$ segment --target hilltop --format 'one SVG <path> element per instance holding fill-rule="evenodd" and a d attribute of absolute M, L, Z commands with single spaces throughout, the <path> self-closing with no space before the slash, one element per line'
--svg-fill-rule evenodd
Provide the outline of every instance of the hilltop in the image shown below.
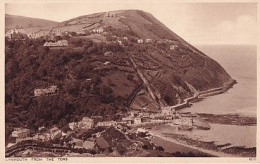
<path fill-rule="evenodd" d="M 60 31 L 65 34 L 60 38 L 68 40 L 70 46 L 63 48 L 51 48 L 43 46 L 46 41 L 50 40 L 48 36 L 33 40 L 27 39 L 23 41 L 6 41 L 6 123 L 15 126 L 22 126 L 26 125 L 35 128 L 43 125 L 50 126 L 57 123 L 62 127 L 71 121 L 80 119 L 84 116 L 92 116 L 101 115 L 106 120 L 118 119 L 130 110 L 137 110 L 155 112 L 160 112 L 161 108 L 182 103 L 185 99 L 193 96 L 198 92 L 220 87 L 235 82 L 228 73 L 215 61 L 182 39 L 149 13 L 138 10 L 120 10 L 93 14 L 79 17 L 56 24 L 50 28 L 44 29 Z M 34 90 L 46 88 L 53 85 L 59 89 L 54 95 L 34 96 Z"/>
<path fill-rule="evenodd" d="M 42 19 L 28 17 L 13 15 L 5 14 L 5 28 L 8 29 L 18 28 L 18 29 L 22 28 L 23 29 L 28 33 L 50 28 L 58 24 L 58 22 Z"/>

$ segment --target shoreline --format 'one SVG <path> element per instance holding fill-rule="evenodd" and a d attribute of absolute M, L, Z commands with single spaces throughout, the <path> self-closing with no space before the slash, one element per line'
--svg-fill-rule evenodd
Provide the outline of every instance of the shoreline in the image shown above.
<path fill-rule="evenodd" d="M 214 152 L 218 152 L 226 154 L 230 156 L 230 157 L 234 156 L 239 157 L 255 157 L 256 155 L 256 147 L 235 146 L 233 146 L 229 143 L 223 144 L 215 144 L 215 142 L 213 141 L 202 141 L 190 138 L 185 136 L 181 134 L 168 134 L 166 133 L 162 135 L 164 135 L 168 137 L 172 137 L 177 138 L 180 142 L 184 142 L 189 145 L 193 145 L 197 147 L 197 146 L 204 149 L 213 151 Z"/>
<path fill-rule="evenodd" d="M 163 108 L 169 108 L 169 107 L 173 109 L 178 110 L 182 109 L 186 107 L 190 107 L 190 103 L 193 102 L 195 102 L 194 103 L 202 100 L 203 98 L 215 95 L 221 94 L 227 91 L 234 86 L 237 82 L 237 81 L 232 79 L 232 81 L 228 83 L 224 84 L 224 86 L 219 87 L 210 89 L 205 91 L 201 91 L 196 93 L 191 97 L 187 98 L 183 100 L 185 102 L 177 104 L 172 106 L 160 107 Z"/>
<path fill-rule="evenodd" d="M 149 132 L 150 136 L 157 137 L 163 141 L 160 142 L 167 142 L 167 146 L 171 145 L 178 145 L 177 148 L 179 152 L 194 152 L 197 154 L 206 155 L 214 157 L 255 157 L 256 155 L 256 147 L 248 147 L 250 148 L 239 146 L 231 146 L 229 143 L 221 145 L 216 145 L 215 146 L 214 141 L 209 142 L 205 142 L 197 140 L 192 139 L 179 134 L 163 134 L 156 132 Z M 159 143 L 159 146 L 161 146 L 165 147 L 165 144 Z M 181 145 L 184 148 L 180 148 Z M 175 152 L 177 152 L 176 149 Z"/>
<path fill-rule="evenodd" d="M 203 153 L 208 154 L 212 156 L 223 157 L 256 157 L 256 147 L 252 147 L 234 146 L 228 143 L 223 145 L 214 145 L 214 141 L 210 142 L 205 142 L 192 139 L 182 135 L 170 134 L 169 135 L 159 132 L 155 132 L 156 134 L 151 132 L 150 134 L 155 137 L 158 137 L 163 140 L 172 143 L 181 145 L 192 150 L 196 150 Z M 223 114 L 215 114 L 201 113 L 197 113 L 198 116 L 202 118 L 209 123 L 220 124 L 230 125 L 245 126 L 256 126 L 257 122 L 255 117 L 248 116 L 235 113 Z M 184 102 L 170 107 L 176 110 L 181 111 L 182 108 L 190 107 L 190 102 L 195 103 L 201 101 L 205 98 L 211 96 L 221 94 L 227 91 L 231 88 L 237 83 L 236 80 L 232 80 L 232 81 L 228 83 L 221 87 L 210 89 L 206 91 L 197 92 L 193 96 L 183 100 Z"/>
<path fill-rule="evenodd" d="M 195 146 L 196 145 L 190 145 L 186 143 L 182 142 L 171 137 L 168 137 L 158 133 L 150 132 L 149 133 L 150 135 L 154 137 L 157 137 L 166 141 L 173 142 L 171 143 L 177 144 L 183 146 L 192 150 L 196 150 L 197 151 L 205 154 L 209 154 L 210 156 L 217 157 L 236 157 L 232 154 L 229 154 L 221 152 L 219 152 L 203 148 Z"/>

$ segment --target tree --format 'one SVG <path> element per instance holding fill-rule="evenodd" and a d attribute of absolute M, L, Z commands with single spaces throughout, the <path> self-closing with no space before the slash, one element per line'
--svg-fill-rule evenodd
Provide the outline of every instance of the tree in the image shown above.
<path fill-rule="evenodd" d="M 60 36 L 55 36 L 55 41 L 61 40 L 63 38 Z"/>
<path fill-rule="evenodd" d="M 164 148 L 161 146 L 159 146 L 158 149 L 160 151 L 164 151 Z"/>
<path fill-rule="evenodd" d="M 83 42 L 81 38 L 70 38 L 69 41 L 69 43 L 73 44 L 74 45 L 76 46 L 74 47 L 82 47 L 83 46 Z"/>
<path fill-rule="evenodd" d="M 134 75 L 130 74 L 129 75 L 128 73 L 127 78 L 129 81 L 133 81 Z"/>
<path fill-rule="evenodd" d="M 76 36 L 78 34 L 75 32 L 70 32 L 70 33 L 72 36 Z"/>
<path fill-rule="evenodd" d="M 116 149 L 120 155 L 122 155 L 126 152 L 126 148 L 123 146 L 121 145 L 123 144 L 117 144 L 116 147 Z"/>

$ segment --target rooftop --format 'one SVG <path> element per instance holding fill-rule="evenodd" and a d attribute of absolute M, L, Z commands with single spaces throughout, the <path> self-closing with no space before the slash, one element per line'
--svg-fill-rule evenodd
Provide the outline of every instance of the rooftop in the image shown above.
<path fill-rule="evenodd" d="M 106 140 L 102 137 L 98 137 L 96 140 L 96 142 L 97 146 L 101 149 L 106 149 L 110 147 Z"/>

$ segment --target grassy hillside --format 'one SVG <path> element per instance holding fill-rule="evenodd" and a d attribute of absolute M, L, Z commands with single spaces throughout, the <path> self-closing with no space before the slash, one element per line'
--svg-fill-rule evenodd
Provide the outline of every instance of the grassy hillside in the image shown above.
<path fill-rule="evenodd" d="M 13 15 L 5 14 L 5 27 L 6 29 L 17 28 L 22 28 L 26 30 L 24 31 L 32 32 L 36 30 L 48 28 L 50 28 L 58 24 L 58 22 L 47 20 L 35 18 L 26 17 Z"/>
<path fill-rule="evenodd" d="M 84 28 L 88 30 L 100 27 L 104 28 L 104 32 L 96 34 L 89 33 L 88 35 L 62 36 L 69 41 L 69 48 L 51 48 L 43 47 L 45 40 L 41 38 L 34 40 L 6 40 L 6 78 L 6 103 L 6 122 L 9 127 L 24 126 L 26 125 L 33 129 L 43 125 L 48 126 L 55 124 L 63 127 L 69 122 L 80 119 L 85 116 L 92 116 L 96 115 L 103 116 L 105 120 L 118 119 L 131 109 L 159 112 L 161 105 L 173 105 L 182 102 L 185 98 L 190 97 L 197 91 L 202 91 L 222 86 L 233 81 L 228 73 L 216 62 L 186 42 L 157 20 L 151 14 L 137 10 L 116 11 L 115 17 L 107 17 L 105 13 L 98 13 L 69 20 L 56 25 L 55 29 L 74 31 Z M 59 89 L 56 94 L 34 97 L 33 89 L 45 88 L 55 84 Z M 152 38 L 151 42 L 141 44 L 137 43 L 137 38 Z M 124 41 L 124 37 L 129 38 Z M 170 49 L 171 45 L 175 47 Z"/>

